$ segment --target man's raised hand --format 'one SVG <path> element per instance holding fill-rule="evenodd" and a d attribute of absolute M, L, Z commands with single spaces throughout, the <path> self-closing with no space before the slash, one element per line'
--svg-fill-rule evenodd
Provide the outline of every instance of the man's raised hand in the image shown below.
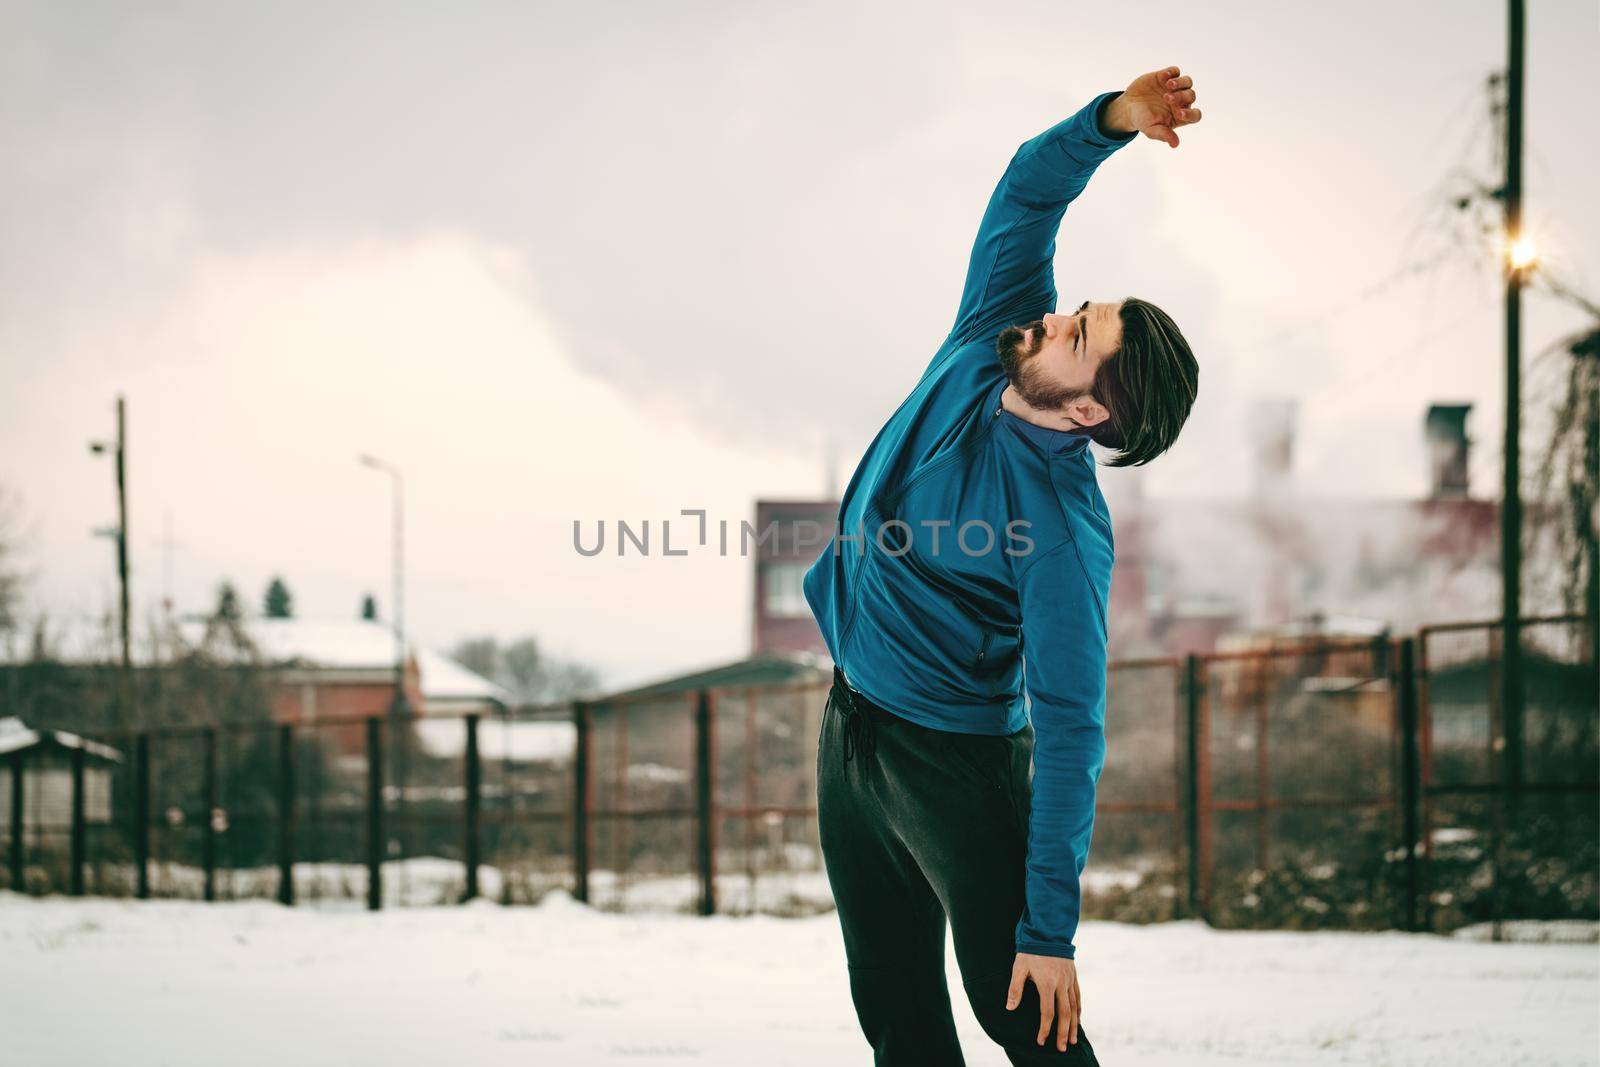
<path fill-rule="evenodd" d="M 1142 75 L 1107 106 L 1104 115 L 1107 127 L 1121 133 L 1141 132 L 1150 138 L 1162 141 L 1175 148 L 1180 143 L 1175 129 L 1201 121 L 1201 111 L 1193 106 L 1196 98 L 1192 78 L 1183 74 L 1176 65 Z"/>

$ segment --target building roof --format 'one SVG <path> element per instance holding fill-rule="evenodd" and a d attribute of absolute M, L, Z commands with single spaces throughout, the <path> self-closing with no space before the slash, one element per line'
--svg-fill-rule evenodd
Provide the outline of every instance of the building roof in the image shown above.
<path fill-rule="evenodd" d="M 392 671 L 396 655 L 394 632 L 380 622 L 360 619 L 315 619 L 250 617 L 241 626 L 266 663 L 354 671 Z M 510 692 L 444 655 L 409 641 L 406 648 L 418 667 L 420 690 L 430 710 L 449 710 L 449 706 L 493 702 L 507 704 L 515 702 Z M 206 620 L 187 620 L 179 626 L 187 642 L 197 644 L 204 639 Z"/>
<path fill-rule="evenodd" d="M 297 666 L 322 670 L 392 672 L 396 654 L 394 632 L 381 622 L 359 619 L 287 619 L 246 616 L 238 624 L 264 665 Z M 435 651 L 408 641 L 408 650 L 418 669 L 420 690 L 430 710 L 449 710 L 492 702 L 515 704 L 514 697 L 501 686 Z M 52 620 L 46 643 L 53 657 L 65 663 L 104 663 L 116 660 L 116 638 L 102 620 L 84 619 L 72 625 Z M 136 666 L 156 665 L 187 649 L 206 646 L 212 621 L 200 616 L 180 620 L 158 648 L 149 635 L 134 640 L 133 658 Z M 217 654 L 240 659 L 248 655 L 231 644 L 211 644 Z M 8 656 L 0 649 L 0 659 L 19 661 L 27 656 L 27 650 L 13 648 Z"/>
<path fill-rule="evenodd" d="M 18 717 L 0 718 L 0 756 L 44 746 L 53 746 L 65 749 L 81 749 L 88 755 L 110 761 L 121 762 L 122 754 L 117 749 L 66 731 L 45 729 L 41 730 L 30 728 Z"/>
<path fill-rule="evenodd" d="M 727 663 L 701 668 L 612 694 L 600 700 L 665 695 L 705 688 L 722 688 L 774 684 L 788 681 L 811 680 L 820 681 L 831 677 L 832 663 L 828 658 L 809 653 L 764 653 Z"/>

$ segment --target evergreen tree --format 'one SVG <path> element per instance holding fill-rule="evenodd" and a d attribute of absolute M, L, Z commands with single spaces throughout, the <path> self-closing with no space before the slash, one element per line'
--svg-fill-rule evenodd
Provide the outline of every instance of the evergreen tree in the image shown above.
<path fill-rule="evenodd" d="M 217 604 L 214 614 L 214 618 L 230 622 L 237 622 L 242 616 L 237 592 L 231 583 L 224 582 L 219 586 Z"/>
<path fill-rule="evenodd" d="M 360 613 L 360 619 L 368 621 L 377 621 L 378 617 L 377 605 L 374 596 L 369 593 L 364 596 L 361 604 Z"/>
<path fill-rule="evenodd" d="M 280 576 L 273 576 L 264 595 L 263 613 L 267 618 L 285 619 L 293 617 L 292 594 Z"/>

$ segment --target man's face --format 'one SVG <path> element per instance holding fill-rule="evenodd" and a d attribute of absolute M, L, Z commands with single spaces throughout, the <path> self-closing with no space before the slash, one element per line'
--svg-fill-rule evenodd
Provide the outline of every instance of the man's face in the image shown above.
<path fill-rule="evenodd" d="M 1071 314 L 1049 314 L 1027 325 L 1006 327 L 998 338 L 997 351 L 1003 371 L 1021 399 L 1037 410 L 1054 411 L 1089 392 L 1100 364 L 1116 352 L 1121 343 L 1120 303 L 1085 303 Z"/>

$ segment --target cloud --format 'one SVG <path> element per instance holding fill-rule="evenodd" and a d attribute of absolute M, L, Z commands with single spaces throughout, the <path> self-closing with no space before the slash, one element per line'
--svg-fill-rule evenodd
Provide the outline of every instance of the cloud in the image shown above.
<path fill-rule="evenodd" d="M 756 495 L 817 492 L 821 464 L 796 461 L 791 448 L 730 450 L 687 411 L 578 369 L 548 322 L 521 254 L 455 232 L 412 240 L 300 245 L 239 256 L 206 253 L 158 314 L 123 342 L 118 382 L 130 405 L 132 494 L 139 601 L 147 609 L 156 602 L 163 516 L 173 516 L 180 604 L 203 604 L 212 582 L 231 577 L 253 598 L 271 573 L 285 574 L 306 614 L 352 614 L 365 589 L 389 601 L 389 486 L 354 461 L 358 452 L 376 452 L 405 471 L 408 615 L 415 631 L 439 643 L 466 632 L 538 632 L 550 646 L 633 671 L 738 654 L 746 646 L 748 561 L 701 551 L 686 559 L 661 557 L 661 522 L 690 507 L 739 523 Z M 8 470 L 30 498 L 52 501 L 52 523 L 88 522 L 106 494 L 98 487 L 66 496 L 50 485 L 88 482 L 94 470 L 74 453 L 71 463 Z M 655 527 L 651 558 L 582 557 L 572 548 L 572 523 L 621 520 Z M 86 437 L 98 403 L 73 413 Z M 680 518 L 673 539 L 682 547 L 690 523 Z"/>
<path fill-rule="evenodd" d="M 811 492 L 824 438 L 852 459 L 915 378 L 948 326 L 981 207 L 1014 146 L 1090 97 L 1157 63 L 1181 62 L 1201 80 L 1207 118 L 1176 153 L 1141 142 L 1112 159 L 1067 219 L 1056 273 L 1064 291 L 1149 297 L 1175 313 L 1203 362 L 1201 402 L 1178 448 L 1145 474 L 1152 494 L 1241 492 L 1250 483 L 1239 425 L 1255 395 L 1282 392 L 1302 401 L 1301 472 L 1313 490 L 1398 496 L 1421 488 L 1419 419 L 1430 399 L 1474 399 L 1479 440 L 1497 436 L 1499 348 L 1493 296 L 1455 272 L 1428 297 L 1414 284 L 1377 299 L 1351 299 L 1403 263 L 1408 235 L 1460 154 L 1458 132 L 1483 125 L 1480 75 L 1503 61 L 1499 15 L 1445 4 L 1331 9 L 1261 5 L 1247 18 L 1200 20 L 1179 3 L 1151 3 L 1135 28 L 1122 10 L 1026 1 L 995 6 L 618 2 L 577 5 L 170 5 L 159 8 L 10 5 L 0 17 L 0 231 L 0 479 L 21 489 L 37 522 L 42 591 L 72 611 L 105 603 L 108 550 L 87 531 L 107 520 L 109 473 L 83 456 L 119 388 L 132 399 L 135 532 L 141 596 L 160 588 L 164 513 L 173 510 L 175 583 L 190 603 L 225 573 L 254 590 L 272 569 L 302 568 L 299 598 L 341 612 L 362 589 L 386 587 L 384 487 L 348 460 L 355 449 L 392 452 L 412 478 L 416 619 L 448 636 L 473 629 L 536 629 L 590 657 L 703 659 L 742 646 L 743 570 L 697 563 L 585 572 L 546 521 L 586 507 L 637 517 L 696 494 L 742 516 L 752 496 Z M 1595 153 L 1548 101 L 1581 98 L 1594 25 L 1555 10 L 1532 20 L 1529 204 L 1559 236 L 1579 277 L 1600 242 L 1584 179 Z M 1530 300 L 1528 352 L 1566 324 Z M 1426 63 L 1374 62 L 1378 23 L 1385 53 L 1425 55 Z"/>

